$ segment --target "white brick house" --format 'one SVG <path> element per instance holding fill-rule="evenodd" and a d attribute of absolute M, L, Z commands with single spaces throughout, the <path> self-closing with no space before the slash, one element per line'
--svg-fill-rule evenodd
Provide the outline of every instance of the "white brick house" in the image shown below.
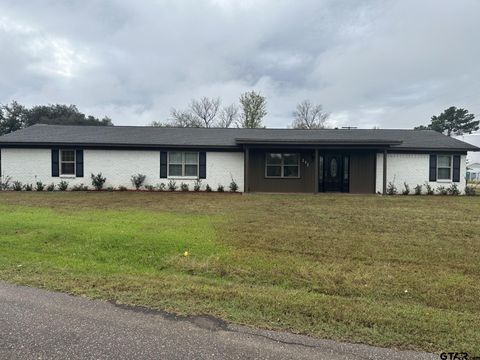
<path fill-rule="evenodd" d="M 191 190 L 199 179 L 204 188 L 208 183 L 214 191 L 220 184 L 226 188 L 234 180 L 240 191 L 281 192 L 312 192 L 385 193 L 388 184 L 393 183 L 400 192 L 405 183 L 412 188 L 427 183 L 434 188 L 441 186 L 448 187 L 455 184 L 462 193 L 465 187 L 466 152 L 480 150 L 474 146 L 432 131 L 395 130 L 316 130 L 264 129 L 230 129 L 74 126 L 37 125 L 0 137 L 0 175 L 25 184 L 34 184 L 39 181 L 45 184 L 67 181 L 70 186 L 81 184 L 91 186 L 90 175 L 101 173 L 107 178 L 105 186 L 132 188 L 131 177 L 135 174 L 146 174 L 145 185 L 166 184 L 171 181 L 188 184 Z"/>

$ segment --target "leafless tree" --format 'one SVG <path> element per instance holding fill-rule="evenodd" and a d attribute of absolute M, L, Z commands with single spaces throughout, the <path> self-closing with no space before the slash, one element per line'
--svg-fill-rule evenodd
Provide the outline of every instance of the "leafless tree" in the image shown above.
<path fill-rule="evenodd" d="M 198 121 L 202 123 L 202 127 L 206 127 L 207 128 L 215 126 L 215 121 L 218 113 L 220 109 L 221 102 L 220 98 L 212 98 L 204 97 L 199 100 L 192 100 L 190 107 L 191 112 Z"/>
<path fill-rule="evenodd" d="M 171 111 L 171 121 L 166 125 L 173 127 L 202 127 L 203 125 L 199 118 L 196 117 L 191 111 L 187 110 L 180 110 L 173 108 Z"/>
<path fill-rule="evenodd" d="M 217 126 L 221 128 L 227 128 L 237 121 L 238 115 L 238 106 L 234 104 L 232 104 L 225 107 L 220 111 L 219 116 L 219 120 Z"/>
<path fill-rule="evenodd" d="M 292 125 L 293 129 L 321 129 L 326 128 L 326 122 L 330 114 L 323 111 L 322 105 L 318 105 L 312 104 L 310 100 L 305 100 L 298 104 L 296 109 L 293 114 L 294 118 Z"/>

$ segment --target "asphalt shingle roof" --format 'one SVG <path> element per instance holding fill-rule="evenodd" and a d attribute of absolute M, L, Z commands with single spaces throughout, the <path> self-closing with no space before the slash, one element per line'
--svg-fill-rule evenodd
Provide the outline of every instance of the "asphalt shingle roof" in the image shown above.
<path fill-rule="evenodd" d="M 35 125 L 0 137 L 0 145 L 24 145 L 28 146 L 41 145 L 62 145 L 124 147 L 209 147 L 231 148 L 238 147 L 243 143 L 265 143 L 269 144 L 300 143 L 314 144 L 385 145 L 389 144 L 393 148 L 407 150 L 407 149 L 476 151 L 480 149 L 468 143 L 428 130 L 359 129 L 333 129 L 311 130 L 279 129 L 263 129 L 179 128 L 169 128 L 126 126 L 114 126 L 110 127 L 94 126 Z"/>

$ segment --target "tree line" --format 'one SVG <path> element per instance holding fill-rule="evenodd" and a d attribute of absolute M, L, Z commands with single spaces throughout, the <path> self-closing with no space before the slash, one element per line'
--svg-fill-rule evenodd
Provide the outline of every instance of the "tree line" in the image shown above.
<path fill-rule="evenodd" d="M 152 126 L 163 127 L 182 127 L 227 128 L 231 127 L 246 128 L 264 128 L 263 120 L 267 113 L 267 99 L 262 95 L 254 91 L 244 92 L 240 97 L 238 104 L 233 103 L 223 106 L 220 98 L 203 97 L 199 99 L 193 99 L 187 107 L 183 109 L 171 108 L 170 117 L 167 121 L 150 123 Z M 10 104 L 0 105 L 0 136 L 35 124 L 87 125 L 98 126 L 113 126 L 112 120 L 106 116 L 101 119 L 80 112 L 75 105 L 52 104 L 48 105 L 39 105 L 28 108 L 13 100 Z M 432 130 L 443 133 L 449 136 L 467 134 L 478 131 L 480 121 L 476 120 L 474 115 L 465 109 L 451 106 L 439 115 L 432 116 L 430 124 L 417 126 L 414 130 Z M 304 100 L 298 104 L 292 114 L 293 120 L 289 127 L 295 129 L 323 129 L 328 127 L 328 121 L 330 114 L 323 110 L 322 105 L 313 103 L 309 100 Z"/>
<path fill-rule="evenodd" d="M 222 102 L 219 97 L 215 98 L 203 97 L 200 99 L 193 99 L 187 108 L 183 109 L 172 108 L 170 114 L 170 119 L 165 122 L 154 122 L 150 124 L 153 126 L 166 127 L 184 127 L 227 128 L 231 127 L 246 128 L 264 128 L 263 119 L 267 114 L 266 106 L 267 102 L 265 97 L 254 91 L 244 93 L 240 96 L 238 105 L 234 103 L 222 107 Z M 323 109 L 321 105 L 314 104 L 309 100 L 305 100 L 298 104 L 293 114 L 294 119 L 290 127 L 297 129 L 321 129 L 326 127 L 326 122 L 329 116 Z"/>
<path fill-rule="evenodd" d="M 99 119 L 91 115 L 86 115 L 78 110 L 75 105 L 63 105 L 59 104 L 43 105 L 39 105 L 28 108 L 13 100 L 10 104 L 0 105 L 0 135 L 2 135 L 27 127 L 37 124 L 66 125 L 82 125 L 105 126 L 113 126 L 111 119 L 107 117 Z"/>
<path fill-rule="evenodd" d="M 234 127 L 245 128 L 264 128 L 263 120 L 267 113 L 267 102 L 264 96 L 254 91 L 250 91 L 242 94 L 239 99 L 239 103 L 223 106 L 220 98 L 214 98 L 204 97 L 192 100 L 187 108 L 183 109 L 172 108 L 170 112 L 170 118 L 165 122 L 154 121 L 150 126 L 165 127 L 202 127 L 209 128 L 213 127 L 224 128 Z M 100 119 L 80 112 L 75 105 L 52 104 L 48 105 L 39 105 L 28 108 L 13 100 L 10 104 L 0 105 L 0 136 L 36 124 L 86 125 L 101 126 L 113 126 L 112 120 L 107 117 Z M 310 100 L 305 100 L 298 104 L 293 114 L 294 119 L 290 127 L 298 129 L 318 129 L 325 128 L 329 114 L 323 111 L 322 105 L 313 104 Z"/>

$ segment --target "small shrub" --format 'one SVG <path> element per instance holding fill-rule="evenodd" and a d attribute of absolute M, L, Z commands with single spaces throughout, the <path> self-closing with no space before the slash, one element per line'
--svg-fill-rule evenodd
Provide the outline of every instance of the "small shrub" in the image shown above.
<path fill-rule="evenodd" d="M 182 192 L 187 192 L 189 191 L 189 187 L 188 184 L 182 182 L 180 185 L 180 188 Z"/>
<path fill-rule="evenodd" d="M 229 186 L 230 192 L 237 192 L 238 190 L 238 185 L 233 179 L 232 177 L 232 180 Z"/>
<path fill-rule="evenodd" d="M 224 192 L 224 186 L 219 184 L 217 188 L 217 192 Z"/>
<path fill-rule="evenodd" d="M 112 192 L 116 189 L 114 187 L 110 186 L 109 186 L 105 189 L 109 192 Z"/>
<path fill-rule="evenodd" d="M 202 182 L 201 180 L 197 179 L 194 183 L 194 188 L 193 188 L 195 192 L 199 192 L 201 190 Z"/>
<path fill-rule="evenodd" d="M 466 186 L 465 189 L 465 195 L 468 196 L 474 196 L 476 195 L 476 191 L 474 187 L 472 186 Z"/>
<path fill-rule="evenodd" d="M 421 195 L 422 193 L 422 185 L 418 184 L 417 184 L 414 189 L 414 194 L 417 195 Z"/>
<path fill-rule="evenodd" d="M 37 182 L 36 183 L 36 191 L 42 191 L 44 190 L 46 186 L 40 181 L 39 181 Z"/>
<path fill-rule="evenodd" d="M 77 185 L 72 186 L 71 191 L 88 191 L 88 186 L 87 186 L 82 183 Z"/>
<path fill-rule="evenodd" d="M 106 181 L 106 177 L 103 177 L 101 172 L 100 174 L 94 175 L 92 172 L 91 176 L 92 184 L 94 188 L 98 191 L 102 190 L 104 185 Z"/>
<path fill-rule="evenodd" d="M 126 191 L 128 190 L 127 187 L 126 187 L 122 185 L 118 187 L 118 191 L 123 191 L 121 192 Z"/>
<path fill-rule="evenodd" d="M 9 190 L 10 188 L 11 177 L 9 176 L 1 176 L 0 179 L 0 191 Z"/>
<path fill-rule="evenodd" d="M 444 186 L 440 186 L 435 190 L 437 191 L 439 195 L 447 195 L 448 193 L 448 189 Z"/>
<path fill-rule="evenodd" d="M 145 189 L 148 191 L 152 192 L 155 191 L 155 187 L 152 185 L 145 185 Z"/>
<path fill-rule="evenodd" d="M 404 188 L 402 192 L 402 195 L 409 195 L 410 193 L 410 189 L 409 185 L 405 182 L 404 183 Z"/>
<path fill-rule="evenodd" d="M 212 189 L 209 184 L 206 184 L 205 191 L 208 192 L 212 192 Z"/>
<path fill-rule="evenodd" d="M 387 187 L 386 191 L 387 195 L 396 195 L 397 193 L 397 189 L 394 183 L 393 182 L 389 182 L 387 186 Z"/>
<path fill-rule="evenodd" d="M 146 177 L 146 175 L 142 174 L 136 174 L 131 177 L 131 181 L 135 188 L 138 190 L 141 188 L 145 181 Z"/>
<path fill-rule="evenodd" d="M 177 185 L 175 181 L 171 180 L 170 180 L 168 184 L 168 190 L 173 192 L 177 190 Z"/>
<path fill-rule="evenodd" d="M 23 188 L 23 184 L 19 181 L 14 181 L 12 187 L 14 191 L 21 191 Z"/>
<path fill-rule="evenodd" d="M 161 191 L 162 192 L 166 190 L 166 184 L 162 182 L 163 183 L 161 183 L 156 186 L 156 190 L 159 191 Z"/>
<path fill-rule="evenodd" d="M 426 193 L 428 195 L 432 195 L 434 194 L 434 190 L 431 185 L 427 182 L 425 183 Z"/>
<path fill-rule="evenodd" d="M 452 184 L 447 190 L 448 194 L 453 196 L 457 196 L 461 193 L 460 192 L 458 188 L 457 184 Z"/>
<path fill-rule="evenodd" d="M 25 184 L 24 188 L 26 192 L 27 191 L 32 191 L 33 189 L 33 185 L 31 184 Z"/>
<path fill-rule="evenodd" d="M 55 185 L 56 184 L 53 183 L 49 184 L 46 188 L 47 191 L 51 192 L 55 190 Z"/>
<path fill-rule="evenodd" d="M 57 186 L 60 191 L 65 191 L 67 190 L 69 185 L 67 181 L 62 180 L 62 182 L 61 180 Z"/>

